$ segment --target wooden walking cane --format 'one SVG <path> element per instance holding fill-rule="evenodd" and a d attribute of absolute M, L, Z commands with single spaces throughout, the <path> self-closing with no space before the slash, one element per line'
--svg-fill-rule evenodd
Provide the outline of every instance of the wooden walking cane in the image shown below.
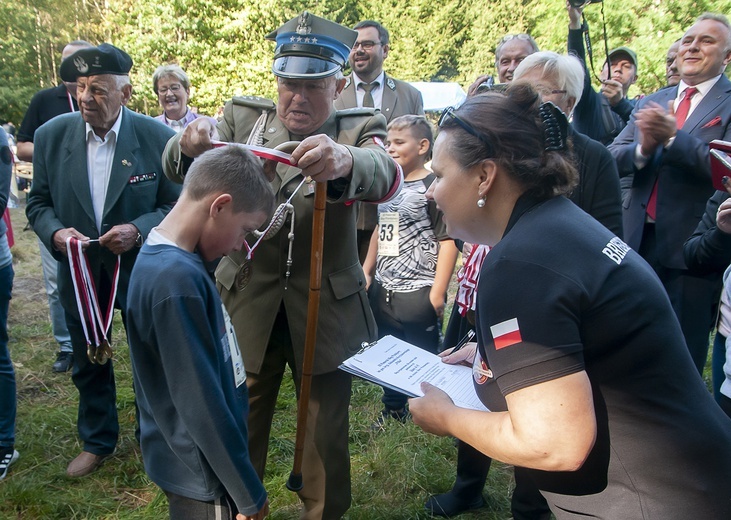
<path fill-rule="evenodd" d="M 300 491 L 303 487 L 302 473 L 301 469 L 306 431 L 307 418 L 316 341 L 320 298 L 322 271 L 322 258 L 324 246 L 324 231 L 327 182 L 316 182 L 314 202 L 311 253 L 310 280 L 306 332 L 297 416 L 297 424 L 293 468 L 286 485 L 290 491 Z"/>

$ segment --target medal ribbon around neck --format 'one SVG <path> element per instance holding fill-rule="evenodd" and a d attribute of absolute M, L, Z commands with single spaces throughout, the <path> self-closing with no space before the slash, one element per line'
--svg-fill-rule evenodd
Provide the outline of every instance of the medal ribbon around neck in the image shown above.
<path fill-rule="evenodd" d="M 108 336 L 112 323 L 120 269 L 120 258 L 118 254 L 112 280 L 112 287 L 107 307 L 106 316 L 102 314 L 88 258 L 83 250 L 83 242 L 74 237 L 69 237 L 66 241 L 66 246 L 70 267 L 75 296 L 83 330 L 87 344 L 87 355 L 92 363 L 104 364 L 113 354 Z M 93 336 L 93 342 L 90 336 L 90 331 Z"/>

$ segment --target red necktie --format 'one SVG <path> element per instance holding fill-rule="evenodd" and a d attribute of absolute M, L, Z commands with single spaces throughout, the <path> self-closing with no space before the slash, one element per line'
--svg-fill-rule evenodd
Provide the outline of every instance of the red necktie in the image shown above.
<path fill-rule="evenodd" d="M 694 87 L 688 87 L 684 92 L 683 98 L 680 102 L 675 112 L 676 124 L 676 129 L 681 129 L 686 121 L 690 109 L 692 97 L 698 92 L 698 89 Z M 658 182 L 656 179 L 654 186 L 647 204 L 646 212 L 654 221 L 656 217 L 657 191 L 658 186 Z"/>

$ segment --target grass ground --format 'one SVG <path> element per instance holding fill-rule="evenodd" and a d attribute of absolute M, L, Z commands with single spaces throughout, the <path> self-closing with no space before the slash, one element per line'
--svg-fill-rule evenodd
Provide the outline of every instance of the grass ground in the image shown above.
<path fill-rule="evenodd" d="M 11 355 L 15 366 L 18 389 L 18 407 L 16 447 L 22 454 L 0 486 L 0 520 L 91 519 L 158 519 L 167 517 L 167 500 L 145 475 L 139 448 L 134 438 L 134 405 L 129 358 L 118 316 L 115 324 L 116 352 L 114 357 L 121 435 L 117 451 L 96 473 L 80 480 L 65 477 L 66 464 L 82 450 L 75 431 L 77 394 L 68 374 L 56 374 L 50 369 L 57 349 L 51 333 L 35 235 L 32 231 L 23 231 L 26 222 L 22 208 L 11 210 L 16 242 L 13 252 L 16 275 L 9 319 Z M 350 441 L 352 469 L 353 505 L 347 517 L 354 520 L 400 520 L 429 518 L 422 507 L 429 494 L 443 492 L 451 487 L 455 476 L 456 451 L 452 439 L 435 437 L 424 433 L 412 424 L 393 424 L 381 433 L 372 433 L 369 427 L 380 409 L 380 388 L 356 379 L 353 390 Z M 297 496 L 284 487 L 292 465 L 296 411 L 293 387 L 289 381 L 282 388 L 271 441 L 266 487 L 270 495 L 272 520 L 298 519 L 299 507 Z M 510 518 L 509 499 L 512 486 L 511 468 L 495 463 L 492 467 L 485 493 L 489 507 L 456 518 L 493 520 Z"/>

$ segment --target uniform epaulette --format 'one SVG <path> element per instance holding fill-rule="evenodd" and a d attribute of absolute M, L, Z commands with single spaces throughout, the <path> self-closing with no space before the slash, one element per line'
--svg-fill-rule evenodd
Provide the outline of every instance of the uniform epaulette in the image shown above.
<path fill-rule="evenodd" d="M 272 100 L 266 98 L 253 96 L 236 96 L 232 98 L 233 104 L 252 108 L 268 110 L 273 110 L 276 105 Z"/>
<path fill-rule="evenodd" d="M 377 109 L 370 107 L 356 107 L 352 108 L 346 109 L 336 111 L 336 117 L 361 116 L 371 116 L 375 115 L 378 111 Z"/>

